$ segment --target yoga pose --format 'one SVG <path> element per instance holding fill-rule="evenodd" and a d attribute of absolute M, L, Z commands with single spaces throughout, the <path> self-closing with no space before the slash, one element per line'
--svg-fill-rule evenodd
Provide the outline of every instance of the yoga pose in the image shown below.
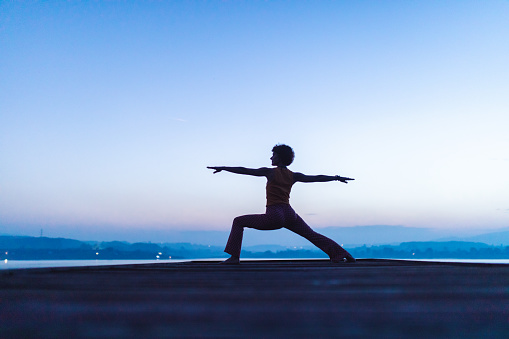
<path fill-rule="evenodd" d="M 293 162 L 294 156 L 293 149 L 286 145 L 280 144 L 273 147 L 271 161 L 274 168 L 268 168 L 264 167 L 255 169 L 240 167 L 207 167 L 216 173 L 226 171 L 238 174 L 267 177 L 266 194 L 267 201 L 265 214 L 259 214 L 239 216 L 234 219 L 230 235 L 224 251 L 232 256 L 222 263 L 227 264 L 239 264 L 244 227 L 252 228 L 260 230 L 272 230 L 286 228 L 305 238 L 326 253 L 330 258 L 332 262 L 355 262 L 354 258 L 344 249 L 334 241 L 312 230 L 294 210 L 289 203 L 291 187 L 296 182 L 318 182 L 339 181 L 345 183 L 353 179 L 339 176 L 315 175 L 308 175 L 290 171 L 287 167 Z"/>

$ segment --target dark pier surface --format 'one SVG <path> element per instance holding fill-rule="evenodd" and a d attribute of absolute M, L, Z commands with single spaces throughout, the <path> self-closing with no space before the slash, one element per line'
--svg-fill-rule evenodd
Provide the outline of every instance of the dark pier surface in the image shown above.
<path fill-rule="evenodd" d="M 509 338 L 509 265 L 435 263 L 365 259 L 353 264 L 332 264 L 324 260 L 266 261 L 249 261 L 237 266 L 226 266 L 211 262 L 197 262 L 99 267 L 12 270 L 0 273 L 0 338 L 295 338 Z"/>

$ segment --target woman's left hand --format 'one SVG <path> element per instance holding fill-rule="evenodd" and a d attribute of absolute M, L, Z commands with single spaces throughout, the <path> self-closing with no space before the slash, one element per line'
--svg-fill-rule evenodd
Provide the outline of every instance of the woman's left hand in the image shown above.
<path fill-rule="evenodd" d="M 339 181 L 347 184 L 348 182 L 348 180 L 356 180 L 352 178 L 343 177 L 339 176 L 336 176 L 337 179 L 335 179 Z"/>

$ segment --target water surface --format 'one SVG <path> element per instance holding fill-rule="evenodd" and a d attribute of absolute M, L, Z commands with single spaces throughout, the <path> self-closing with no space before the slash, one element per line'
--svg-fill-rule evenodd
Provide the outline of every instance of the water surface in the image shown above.
<path fill-rule="evenodd" d="M 226 258 L 213 258 L 211 259 L 192 259 L 178 260 L 170 259 L 148 260 L 5 260 L 0 262 L 0 269 L 44 268 L 59 267 L 72 267 L 95 266 L 124 265 L 162 263 L 173 263 L 197 260 L 204 261 L 221 261 Z M 424 261 L 435 262 L 475 263 L 504 264 L 509 264 L 509 259 L 396 259 L 399 260 Z M 262 258 L 256 259 L 249 258 L 242 261 L 261 260 L 306 260 L 302 258 L 274 258 L 266 259 Z M 314 260 L 314 258 L 309 258 L 308 260 Z"/>

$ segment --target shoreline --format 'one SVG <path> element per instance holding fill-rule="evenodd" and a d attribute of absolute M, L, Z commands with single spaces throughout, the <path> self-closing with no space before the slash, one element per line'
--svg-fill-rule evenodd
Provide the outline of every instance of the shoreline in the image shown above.
<path fill-rule="evenodd" d="M 107 259 L 85 260 L 75 260 L 71 259 L 61 260 L 5 260 L 0 263 L 0 272 L 4 271 L 25 269 L 79 267 L 86 267 L 130 265 L 161 264 L 168 264 L 188 262 L 199 262 L 197 261 L 210 262 L 221 261 L 226 258 L 195 258 L 191 259 L 163 259 L 151 260 L 139 259 L 113 260 Z M 366 259 L 377 260 L 394 260 L 422 262 L 451 263 L 480 264 L 509 264 L 509 259 L 459 259 L 455 258 L 443 259 L 412 259 L 390 258 L 358 258 L 362 260 Z M 328 260 L 321 258 L 244 258 L 240 262 L 267 261 L 291 261 Z"/>

